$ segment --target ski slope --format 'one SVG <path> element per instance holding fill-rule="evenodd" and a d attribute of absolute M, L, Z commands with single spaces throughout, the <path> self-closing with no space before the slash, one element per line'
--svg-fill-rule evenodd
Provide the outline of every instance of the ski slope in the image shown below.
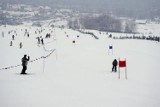
<path fill-rule="evenodd" d="M 40 28 L 22 25 L 18 26 L 9 26 L 5 27 L 1 26 L 0 31 L 1 36 L 4 31 L 4 37 L 0 36 L 0 68 L 3 68 L 13 66 L 13 68 L 0 70 L 0 107 L 160 107 L 160 96 L 159 92 L 160 88 L 160 74 L 159 70 L 160 68 L 159 64 L 160 58 L 160 43 L 151 41 L 137 40 L 114 40 L 110 38 L 104 33 L 101 34 L 97 31 L 92 31 L 100 38 L 96 41 L 92 36 L 68 29 L 42 27 L 43 32 L 35 34 L 35 31 L 42 30 Z M 128 80 L 125 79 L 125 69 L 121 68 L 121 78 L 118 80 L 118 73 L 111 73 L 112 64 L 112 60 L 119 59 L 126 59 L 127 63 L 127 72 Z M 14 66 L 21 64 L 21 59 L 24 54 L 30 55 L 30 60 L 35 62 L 29 62 L 27 71 L 28 75 L 20 75 L 22 68 L 21 66 L 15 67 Z M 37 36 L 43 36 L 45 45 L 37 45 Z M 13 41 L 13 46 L 9 46 L 12 39 L 12 35 L 15 35 L 16 30 L 17 35 Z M 47 33 L 51 33 L 51 38 L 44 39 Z M 42 58 L 48 55 L 52 52 L 44 50 L 55 50 L 51 55 L 46 58 Z M 26 28 L 29 33 L 29 39 L 24 33 Z M 24 43 L 22 49 L 18 48 L 20 42 Z M 113 45 L 113 54 L 109 49 L 109 45 Z M 112 33 L 114 36 L 125 35 L 125 34 Z M 9 34 L 7 32 L 14 30 Z"/>

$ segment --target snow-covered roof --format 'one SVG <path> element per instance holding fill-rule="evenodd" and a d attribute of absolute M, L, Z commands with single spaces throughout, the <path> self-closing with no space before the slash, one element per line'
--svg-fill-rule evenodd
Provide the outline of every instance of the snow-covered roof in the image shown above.
<path fill-rule="evenodd" d="M 147 20 L 136 20 L 135 22 L 139 24 L 146 24 L 147 22 Z"/>

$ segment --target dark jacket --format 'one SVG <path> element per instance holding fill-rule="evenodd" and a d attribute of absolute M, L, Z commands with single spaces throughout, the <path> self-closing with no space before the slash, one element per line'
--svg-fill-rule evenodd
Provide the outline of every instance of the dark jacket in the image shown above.
<path fill-rule="evenodd" d="M 29 55 L 27 59 L 25 55 L 22 59 L 22 64 L 23 66 L 27 66 L 28 62 L 30 58 Z"/>
<path fill-rule="evenodd" d="M 117 66 L 118 63 L 116 59 L 115 59 L 112 64 L 115 66 Z"/>

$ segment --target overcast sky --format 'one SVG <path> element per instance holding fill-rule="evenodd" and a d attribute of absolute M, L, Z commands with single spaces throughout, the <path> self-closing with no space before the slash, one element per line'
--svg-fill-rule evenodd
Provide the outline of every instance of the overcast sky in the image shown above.
<path fill-rule="evenodd" d="M 68 4 L 77 4 L 75 5 L 80 4 L 86 4 L 90 5 L 91 4 L 102 5 L 106 4 L 104 5 L 109 5 L 109 4 L 117 6 L 115 5 L 134 5 L 143 4 L 158 5 L 160 4 L 160 0 L 0 0 L 0 1 L 11 2 L 17 1 L 18 2 L 24 2 L 28 3 L 26 2 L 31 3 L 31 2 L 44 3 L 49 3 L 47 4 L 51 3 L 55 3 Z"/>

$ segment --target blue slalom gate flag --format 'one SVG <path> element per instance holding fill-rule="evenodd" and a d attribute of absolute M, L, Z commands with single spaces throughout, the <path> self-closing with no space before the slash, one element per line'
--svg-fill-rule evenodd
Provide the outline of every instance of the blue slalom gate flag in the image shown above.
<path fill-rule="evenodd" d="M 111 45 L 109 45 L 108 54 L 109 55 L 111 51 L 112 56 L 113 54 L 113 46 Z"/>
<path fill-rule="evenodd" d="M 113 46 L 109 46 L 109 49 L 113 49 Z"/>

